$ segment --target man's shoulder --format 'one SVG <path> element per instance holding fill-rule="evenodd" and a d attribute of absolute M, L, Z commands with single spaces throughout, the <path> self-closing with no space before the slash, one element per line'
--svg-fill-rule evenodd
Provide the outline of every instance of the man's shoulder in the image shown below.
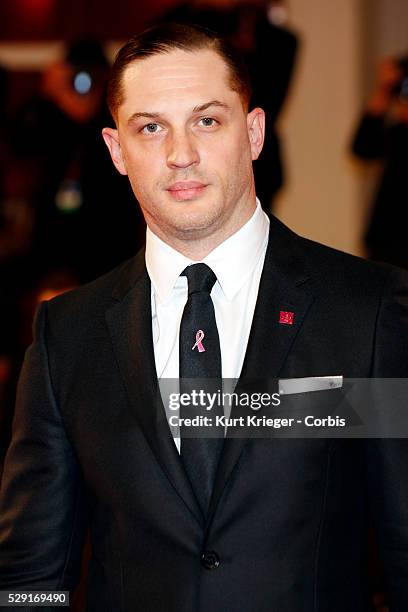
<path fill-rule="evenodd" d="M 302 282 L 302 278 L 309 280 L 308 284 L 315 295 L 338 296 L 340 301 L 359 298 L 365 300 L 370 297 L 376 300 L 396 286 L 408 287 L 408 275 L 407 271 L 386 263 L 370 261 L 298 235 L 276 218 L 271 216 L 270 243 L 271 260 L 278 260 L 279 267 L 283 269 L 297 281 Z M 274 249 L 281 251 L 274 255 Z"/>
<path fill-rule="evenodd" d="M 55 320 L 74 317 L 77 319 L 88 320 L 103 314 L 110 307 L 136 285 L 141 276 L 145 273 L 144 250 L 141 250 L 138 254 L 122 263 L 109 272 L 92 281 L 59 295 L 48 302 L 48 308 L 49 316 Z"/>
<path fill-rule="evenodd" d="M 398 279 L 404 282 L 408 285 L 408 272 L 391 264 L 373 261 L 351 254 L 336 249 L 311 240 L 306 238 L 300 238 L 304 249 L 309 255 L 308 266 L 316 272 L 324 284 L 329 281 L 333 284 L 336 280 L 341 284 L 350 285 L 352 283 L 357 284 L 363 291 L 370 287 L 372 288 L 381 287 L 394 279 Z"/>

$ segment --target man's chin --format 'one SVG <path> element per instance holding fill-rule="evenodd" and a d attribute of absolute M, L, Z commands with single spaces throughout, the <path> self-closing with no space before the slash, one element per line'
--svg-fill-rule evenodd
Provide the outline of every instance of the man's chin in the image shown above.
<path fill-rule="evenodd" d="M 207 236 L 213 233 L 219 222 L 220 216 L 216 211 L 209 210 L 208 206 L 198 208 L 194 207 L 193 203 L 188 202 L 185 204 L 186 208 L 181 214 L 181 210 L 177 212 L 168 219 L 168 225 L 179 238 L 188 240 L 202 238 Z"/>

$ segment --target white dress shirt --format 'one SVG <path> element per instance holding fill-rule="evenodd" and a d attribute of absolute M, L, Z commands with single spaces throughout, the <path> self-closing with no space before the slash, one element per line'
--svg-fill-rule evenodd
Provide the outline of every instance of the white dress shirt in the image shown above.
<path fill-rule="evenodd" d="M 257 200 L 256 210 L 247 223 L 205 257 L 202 261 L 212 269 L 218 279 L 211 292 L 220 342 L 222 369 L 222 378 L 239 379 L 245 355 L 254 312 L 269 234 L 269 220 Z M 157 237 L 151 230 L 147 227 L 146 242 L 146 264 L 151 283 L 152 328 L 156 371 L 159 379 L 179 379 L 179 329 L 183 312 L 188 296 L 187 278 L 179 275 L 188 266 L 199 262 L 190 260 Z M 174 439 L 179 450 L 179 439 Z"/>

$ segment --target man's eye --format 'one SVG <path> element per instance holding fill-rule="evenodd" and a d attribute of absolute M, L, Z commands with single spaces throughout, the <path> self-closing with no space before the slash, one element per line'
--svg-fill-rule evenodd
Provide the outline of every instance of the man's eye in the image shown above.
<path fill-rule="evenodd" d="M 205 127 L 211 127 L 215 126 L 218 122 L 213 118 L 209 117 L 203 117 L 205 118 L 201 118 L 200 121 L 201 125 Z"/>
<path fill-rule="evenodd" d="M 152 134 L 161 131 L 161 127 L 156 123 L 150 123 L 145 126 L 144 127 L 142 130 L 143 133 L 147 133 Z"/>

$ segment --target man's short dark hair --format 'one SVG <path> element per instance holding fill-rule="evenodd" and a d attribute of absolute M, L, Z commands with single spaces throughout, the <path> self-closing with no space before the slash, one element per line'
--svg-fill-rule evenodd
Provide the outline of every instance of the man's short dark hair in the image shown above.
<path fill-rule="evenodd" d="M 190 52 L 206 49 L 215 51 L 225 63 L 229 72 L 231 89 L 239 94 L 246 110 L 248 109 L 251 96 L 251 85 L 248 70 L 244 60 L 227 41 L 211 30 L 196 25 L 173 23 L 167 23 L 152 27 L 140 34 L 133 36 L 119 51 L 112 67 L 108 87 L 108 105 L 112 116 L 116 121 L 118 107 L 122 104 L 124 96 L 123 91 L 123 73 L 128 66 L 135 61 L 145 59 L 155 55 L 165 54 L 177 49 Z"/>

